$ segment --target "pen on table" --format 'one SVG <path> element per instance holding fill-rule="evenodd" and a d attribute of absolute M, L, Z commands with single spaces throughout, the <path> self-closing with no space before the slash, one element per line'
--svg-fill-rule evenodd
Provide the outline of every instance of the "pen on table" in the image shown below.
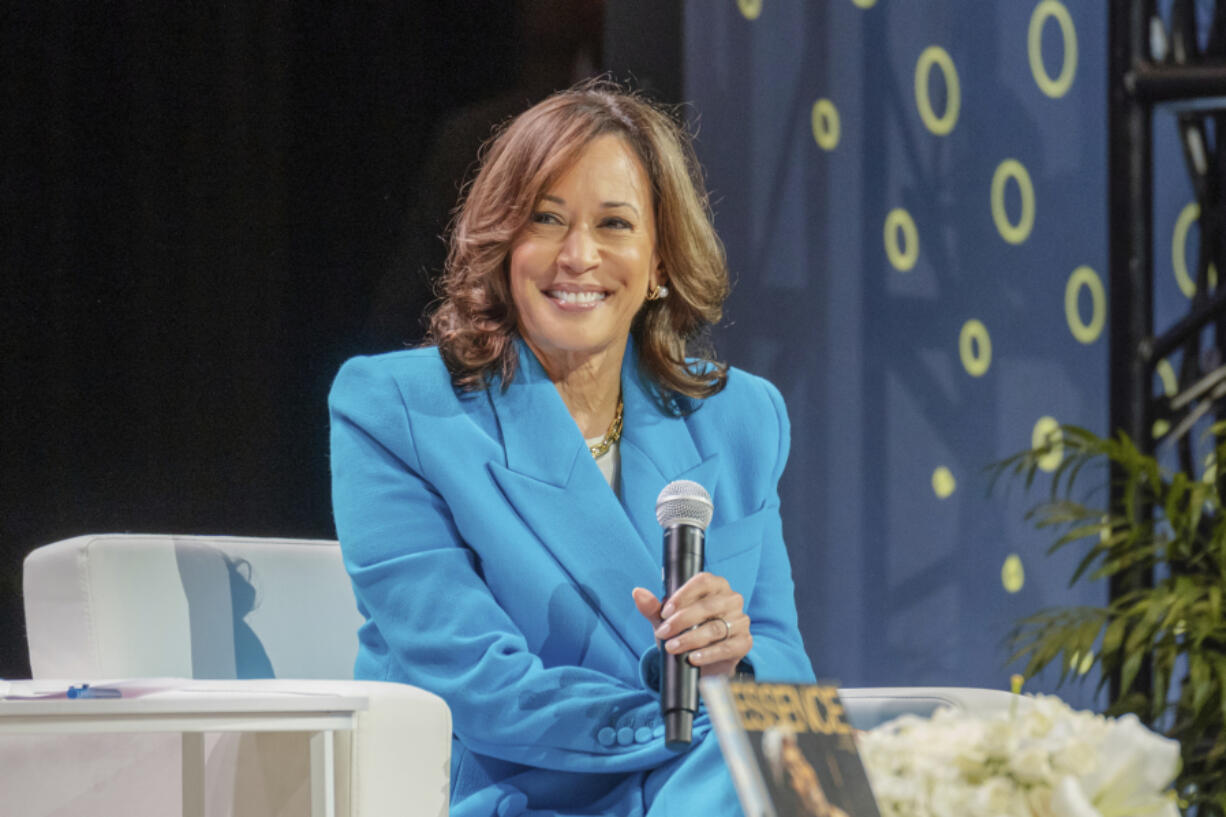
<path fill-rule="evenodd" d="M 70 686 L 67 690 L 67 697 L 70 699 L 93 699 L 116 698 L 122 697 L 122 691 L 116 688 L 96 687 L 87 684 L 83 684 L 79 686 Z"/>

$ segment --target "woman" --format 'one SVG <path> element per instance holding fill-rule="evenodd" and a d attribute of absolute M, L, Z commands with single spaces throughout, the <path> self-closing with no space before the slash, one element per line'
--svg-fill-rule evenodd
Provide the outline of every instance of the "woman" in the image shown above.
<path fill-rule="evenodd" d="M 638 98 L 606 85 L 587 85 L 552 97 L 517 117 L 491 142 L 454 223 L 442 304 L 431 320 L 432 347 L 352 360 L 343 367 L 331 392 L 334 512 L 345 559 L 363 615 L 356 677 L 412 683 L 442 695 L 453 713 L 452 814 L 458 817 L 522 814 L 737 814 L 736 798 L 705 715 L 698 716 L 692 748 L 680 755 L 665 748 L 659 708 L 657 637 L 669 653 L 683 654 L 706 675 L 745 671 L 795 682 L 813 678 L 799 635 L 776 488 L 790 442 L 783 402 L 771 384 L 742 372 L 685 356 L 685 345 L 718 318 L 728 284 L 722 249 L 711 225 L 700 176 L 683 132 L 669 117 Z M 661 532 L 654 518 L 655 497 L 668 482 L 682 478 L 698 481 L 713 495 L 715 513 L 707 535 L 707 567 L 662 606 L 659 599 Z"/>

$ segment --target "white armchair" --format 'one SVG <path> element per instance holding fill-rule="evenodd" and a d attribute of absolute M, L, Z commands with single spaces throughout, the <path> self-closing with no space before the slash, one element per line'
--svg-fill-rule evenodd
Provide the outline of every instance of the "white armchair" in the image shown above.
<path fill-rule="evenodd" d="M 202 679 L 283 679 L 251 681 L 252 689 L 277 688 L 364 696 L 370 701 L 352 732 L 336 734 L 337 813 L 344 815 L 447 815 L 451 716 L 441 698 L 404 684 L 351 681 L 360 619 L 335 541 L 119 534 L 76 537 L 39 548 L 26 557 L 23 589 L 33 678 L 79 680 L 132 677 L 176 677 Z M 14 814 L 167 814 L 180 807 L 177 741 L 171 736 L 87 736 L 71 739 L 8 738 L 1 746 L 9 776 L 42 750 L 49 762 L 35 765 L 36 775 L 3 780 L 7 802 L 25 805 Z M 301 814 L 309 797 L 307 739 L 301 735 L 267 734 L 241 737 L 229 735 L 209 741 L 205 774 L 207 814 L 243 817 Z"/>

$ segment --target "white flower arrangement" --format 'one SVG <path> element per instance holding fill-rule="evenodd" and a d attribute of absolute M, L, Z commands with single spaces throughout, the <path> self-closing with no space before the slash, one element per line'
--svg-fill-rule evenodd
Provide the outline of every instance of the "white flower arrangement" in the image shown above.
<path fill-rule="evenodd" d="M 1010 711 L 976 714 L 943 708 L 929 718 L 905 715 L 860 736 L 859 747 L 882 817 L 1178 817 L 1175 795 L 1169 788 L 1180 767 L 1179 743 L 1150 731 L 1132 714 L 1113 720 L 1092 713 L 1075 711 L 1055 696 L 1026 695 Z"/>

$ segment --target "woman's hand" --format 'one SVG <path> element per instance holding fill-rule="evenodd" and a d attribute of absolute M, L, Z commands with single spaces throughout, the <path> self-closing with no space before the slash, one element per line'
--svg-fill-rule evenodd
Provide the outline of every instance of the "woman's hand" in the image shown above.
<path fill-rule="evenodd" d="M 700 668 L 702 676 L 733 675 L 738 664 L 749 653 L 753 640 L 750 631 L 750 620 L 743 610 L 743 597 L 732 589 L 725 578 L 702 571 L 691 578 L 664 604 L 650 591 L 642 587 L 633 589 L 633 597 L 638 610 L 651 624 L 665 651 L 671 654 L 689 653 L 689 663 Z"/>

